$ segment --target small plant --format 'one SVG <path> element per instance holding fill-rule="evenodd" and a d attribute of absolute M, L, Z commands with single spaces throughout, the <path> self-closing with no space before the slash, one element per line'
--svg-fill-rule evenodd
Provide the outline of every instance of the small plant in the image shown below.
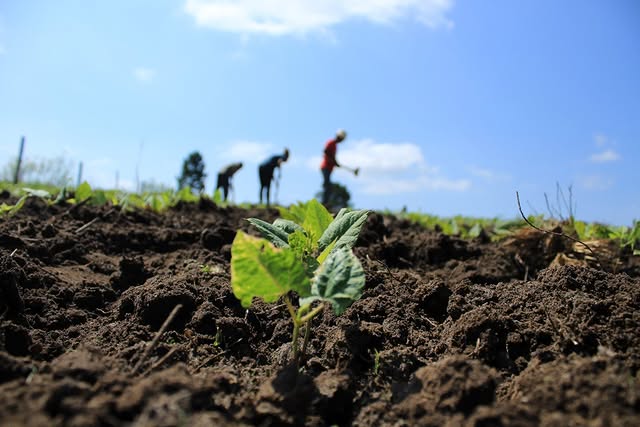
<path fill-rule="evenodd" d="M 378 376 L 380 368 L 380 352 L 376 349 L 374 349 L 374 363 L 373 372 L 375 376 Z"/>
<path fill-rule="evenodd" d="M 617 240 L 622 248 L 629 247 L 634 256 L 640 255 L 640 221 L 634 220 L 632 228 L 623 226 L 619 227 L 610 227 L 608 230 L 608 238 Z"/>
<path fill-rule="evenodd" d="M 301 331 L 304 326 L 304 340 L 301 354 L 305 353 L 309 338 L 311 320 L 329 304 L 337 315 L 341 314 L 355 301 L 359 299 L 365 282 L 364 271 L 359 261 L 351 250 L 370 211 L 342 209 L 334 218 L 317 200 L 313 199 L 309 202 L 296 204 L 289 209 L 280 208 L 281 217 L 271 224 L 256 218 L 247 220 L 259 229 L 264 238 L 256 238 L 238 231 L 231 248 L 231 283 L 234 294 L 245 308 L 250 307 L 253 298 L 260 297 L 267 303 L 274 302 L 283 297 L 293 324 L 292 347 L 293 357 L 297 362 L 300 351 L 298 341 Z M 300 297 L 297 309 L 291 301 L 292 291 Z"/>
<path fill-rule="evenodd" d="M 221 346 L 222 342 L 222 332 L 218 326 L 216 326 L 216 334 L 215 334 L 213 346 L 217 348 Z"/>
<path fill-rule="evenodd" d="M 210 275 L 219 274 L 223 272 L 222 268 L 218 265 L 210 266 L 212 265 L 204 264 L 200 264 L 199 269 L 200 267 L 200 272 L 206 274 Z"/>
<path fill-rule="evenodd" d="M 10 205 L 3 202 L 0 206 L 0 217 L 7 215 L 11 216 L 21 209 L 24 204 L 27 197 L 26 195 L 20 198 L 15 205 Z"/>

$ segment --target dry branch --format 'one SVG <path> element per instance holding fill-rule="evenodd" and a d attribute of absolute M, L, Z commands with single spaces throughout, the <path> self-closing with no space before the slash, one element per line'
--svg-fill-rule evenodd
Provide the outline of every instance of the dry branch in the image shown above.
<path fill-rule="evenodd" d="M 558 236 L 566 238 L 582 245 L 593 255 L 597 262 L 600 267 L 604 269 L 603 265 L 597 255 L 587 244 L 580 240 L 573 237 L 562 232 L 557 232 L 543 229 L 538 227 L 528 220 L 524 214 L 522 210 L 519 195 L 520 194 L 516 191 L 517 202 L 519 211 L 522 217 L 527 224 L 533 228 L 541 232 Z"/>
<path fill-rule="evenodd" d="M 141 357 L 136 364 L 133 369 L 133 373 L 137 372 L 138 370 L 151 352 L 158 344 L 161 336 L 165 331 L 178 312 L 182 308 L 182 304 L 176 305 L 158 331 L 155 336 L 151 343 L 147 347 Z"/>

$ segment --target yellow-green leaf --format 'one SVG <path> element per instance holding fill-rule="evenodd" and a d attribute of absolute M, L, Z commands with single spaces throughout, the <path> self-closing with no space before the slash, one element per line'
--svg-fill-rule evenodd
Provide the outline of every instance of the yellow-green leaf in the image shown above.
<path fill-rule="evenodd" d="M 92 195 L 92 190 L 90 185 L 85 181 L 84 180 L 77 188 L 75 192 L 75 199 L 79 202 L 83 201 L 91 197 Z"/>
<path fill-rule="evenodd" d="M 234 295 L 240 300 L 243 307 L 249 307 L 254 297 L 262 298 L 266 302 L 275 302 L 279 297 L 292 290 L 305 297 L 310 294 L 310 282 L 305 273 L 304 267 L 293 251 L 287 248 L 279 249 L 271 245 L 267 240 L 250 236 L 238 230 L 232 246 L 231 273 L 231 284 Z"/>
<path fill-rule="evenodd" d="M 312 199 L 306 203 L 306 207 L 304 221 L 302 224 L 303 228 L 308 232 L 313 239 L 317 241 L 333 220 L 332 216 L 322 204 L 315 199 Z"/>

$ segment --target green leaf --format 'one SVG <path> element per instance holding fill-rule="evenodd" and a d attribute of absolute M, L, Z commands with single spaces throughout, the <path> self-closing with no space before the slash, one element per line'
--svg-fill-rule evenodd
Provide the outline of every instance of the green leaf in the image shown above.
<path fill-rule="evenodd" d="M 315 250 L 315 242 L 302 230 L 298 230 L 289 235 L 289 246 L 303 264 L 308 277 L 313 277 L 315 271 L 319 265 L 319 262 L 311 255 Z"/>
<path fill-rule="evenodd" d="M 335 246 L 336 242 L 337 241 L 333 241 L 323 250 L 317 258 L 317 261 L 321 264 L 324 262 L 327 257 L 333 250 Z"/>
<path fill-rule="evenodd" d="M 310 294 L 310 282 L 306 275 L 302 264 L 291 250 L 274 248 L 264 239 L 259 239 L 238 231 L 232 245 L 231 274 L 231 283 L 234 295 L 240 300 L 243 307 L 249 307 L 254 297 L 262 298 L 266 303 L 273 302 L 289 291 L 294 291 L 303 297 Z"/>
<path fill-rule="evenodd" d="M 299 201 L 296 205 L 292 205 L 287 209 L 283 207 L 278 207 L 281 218 L 293 221 L 299 224 L 303 224 L 306 213 L 306 205 Z"/>
<path fill-rule="evenodd" d="M 573 224 L 574 228 L 579 239 L 587 239 L 586 232 L 586 223 L 582 221 L 574 221 Z"/>
<path fill-rule="evenodd" d="M 315 199 L 311 199 L 306 205 L 304 221 L 302 222 L 302 226 L 313 239 L 314 240 L 319 239 L 333 220 L 332 216 L 322 204 Z"/>
<path fill-rule="evenodd" d="M 359 233 L 365 222 L 369 213 L 369 210 L 355 210 L 343 213 L 341 210 L 334 220 L 323 233 L 318 242 L 318 248 L 322 251 L 333 242 L 335 242 L 334 250 L 344 247 L 351 248 L 357 241 Z"/>
<path fill-rule="evenodd" d="M 75 198 L 77 202 L 80 202 L 85 200 L 91 197 L 92 195 L 92 191 L 91 186 L 87 183 L 89 182 L 83 181 L 77 188 L 75 194 Z"/>
<path fill-rule="evenodd" d="M 161 195 L 157 194 L 152 194 L 145 198 L 145 205 L 150 207 L 151 210 L 155 212 L 162 212 L 165 208 L 166 207 L 164 199 L 162 199 Z"/>
<path fill-rule="evenodd" d="M 363 288 L 365 283 L 365 274 L 360 262 L 349 248 L 343 247 L 332 252 L 327 258 L 325 262 L 321 264 L 312 280 L 311 291 L 311 296 L 300 299 L 300 305 L 303 306 L 319 300 L 328 302 L 332 305 L 334 312 L 338 315 L 342 314 L 352 303 L 361 297 Z"/>
<path fill-rule="evenodd" d="M 95 206 L 103 206 L 107 204 L 108 203 L 108 199 L 106 193 L 102 190 L 97 190 L 95 191 L 94 191 L 91 197 L 91 204 Z"/>
<path fill-rule="evenodd" d="M 482 226 L 479 224 L 481 223 L 476 222 L 471 228 L 468 232 L 468 237 L 472 238 L 476 238 L 481 235 L 482 230 Z"/>
<path fill-rule="evenodd" d="M 338 220 L 339 219 L 344 215 L 349 212 L 350 212 L 350 209 L 348 208 L 341 208 L 337 214 L 336 215 L 334 219 L 334 220 Z"/>
<path fill-rule="evenodd" d="M 192 192 L 190 187 L 186 186 L 185 186 L 174 194 L 174 204 L 176 204 L 181 201 L 184 202 L 197 202 L 199 197 Z"/>
<path fill-rule="evenodd" d="M 137 208 L 144 208 L 145 206 L 145 200 L 139 195 L 134 193 L 130 193 L 128 199 L 129 206 L 131 206 Z"/>
<path fill-rule="evenodd" d="M 276 227 L 285 232 L 289 235 L 296 231 L 300 231 L 304 232 L 304 228 L 298 224 L 291 220 L 279 218 L 273 222 L 273 226 Z"/>
<path fill-rule="evenodd" d="M 22 208 L 28 196 L 29 195 L 23 195 L 17 202 L 15 205 L 9 205 L 3 202 L 0 206 L 0 216 L 4 214 L 6 214 L 10 216 L 13 215 Z"/>
<path fill-rule="evenodd" d="M 32 196 L 42 198 L 49 198 L 52 196 L 51 195 L 48 191 L 40 189 L 34 189 L 26 187 L 21 188 L 25 192 L 30 196 Z"/>
<path fill-rule="evenodd" d="M 277 247 L 285 248 L 289 246 L 288 241 L 288 233 L 281 228 L 262 220 L 255 218 L 249 218 L 248 221 L 255 226 L 266 239 Z"/>

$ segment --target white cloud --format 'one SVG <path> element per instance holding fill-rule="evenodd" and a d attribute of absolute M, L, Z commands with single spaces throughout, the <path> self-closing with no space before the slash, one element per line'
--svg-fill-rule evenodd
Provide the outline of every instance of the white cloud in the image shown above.
<path fill-rule="evenodd" d="M 593 137 L 595 144 L 599 149 L 600 151 L 590 156 L 590 161 L 594 163 L 603 163 L 612 162 L 620 159 L 622 157 L 614 149 L 616 145 L 615 141 L 611 140 L 607 135 L 600 133 L 596 133 Z"/>
<path fill-rule="evenodd" d="M 152 82 L 156 75 L 156 70 L 146 67 L 136 67 L 133 71 L 134 77 L 139 81 L 143 83 L 148 83 Z"/>
<path fill-rule="evenodd" d="M 389 24 L 404 18 L 412 18 L 430 28 L 453 28 L 453 23 L 445 16 L 453 6 L 453 0 L 272 0 L 187 0 L 184 6 L 185 12 L 193 17 L 198 25 L 217 30 L 245 34 L 264 34 L 276 36 L 292 34 L 325 33 L 332 27 L 349 20 L 362 19 L 379 24 Z"/>
<path fill-rule="evenodd" d="M 440 190 L 449 191 L 467 191 L 471 186 L 471 181 L 464 179 L 451 179 L 441 174 L 439 168 L 427 164 L 424 158 L 421 147 L 412 143 L 378 143 L 368 139 L 353 142 L 349 141 L 342 144 L 339 148 L 337 157 L 340 164 L 353 168 L 359 167 L 359 174 L 352 184 L 361 186 L 361 191 L 367 194 L 382 195 Z M 314 170 L 318 170 L 322 157 L 316 156 L 307 160 L 307 167 Z M 338 168 L 335 173 L 351 177 L 345 170 Z"/>
<path fill-rule="evenodd" d="M 239 161 L 252 164 L 256 164 L 266 159 L 273 154 L 273 144 L 253 141 L 233 141 L 222 151 L 221 155 L 225 160 L 234 162 Z"/>
<path fill-rule="evenodd" d="M 612 162 L 620 159 L 620 155 L 615 151 L 611 149 L 607 149 L 599 153 L 594 154 L 590 156 L 590 160 L 595 163 L 599 163 Z"/>
<path fill-rule="evenodd" d="M 342 150 L 340 161 L 346 164 L 356 164 L 372 173 L 391 173 L 409 170 L 413 167 L 417 167 L 425 165 L 424 158 L 420 147 L 411 143 L 375 143 L 373 140 L 365 139 L 353 143 L 345 142 L 346 147 Z"/>
<path fill-rule="evenodd" d="M 588 190 L 598 191 L 602 191 L 610 189 L 614 185 L 614 180 L 611 178 L 605 177 L 601 175 L 591 175 L 579 177 L 579 184 L 584 188 Z"/>
<path fill-rule="evenodd" d="M 412 193 L 422 191 L 451 191 L 460 192 L 468 190 L 471 186 L 471 181 L 464 179 L 460 179 L 454 180 L 443 177 L 422 175 L 412 179 L 402 179 L 383 177 L 378 180 L 369 179 L 365 181 L 363 190 L 365 194 L 378 195 L 387 195 L 405 193 Z"/>

